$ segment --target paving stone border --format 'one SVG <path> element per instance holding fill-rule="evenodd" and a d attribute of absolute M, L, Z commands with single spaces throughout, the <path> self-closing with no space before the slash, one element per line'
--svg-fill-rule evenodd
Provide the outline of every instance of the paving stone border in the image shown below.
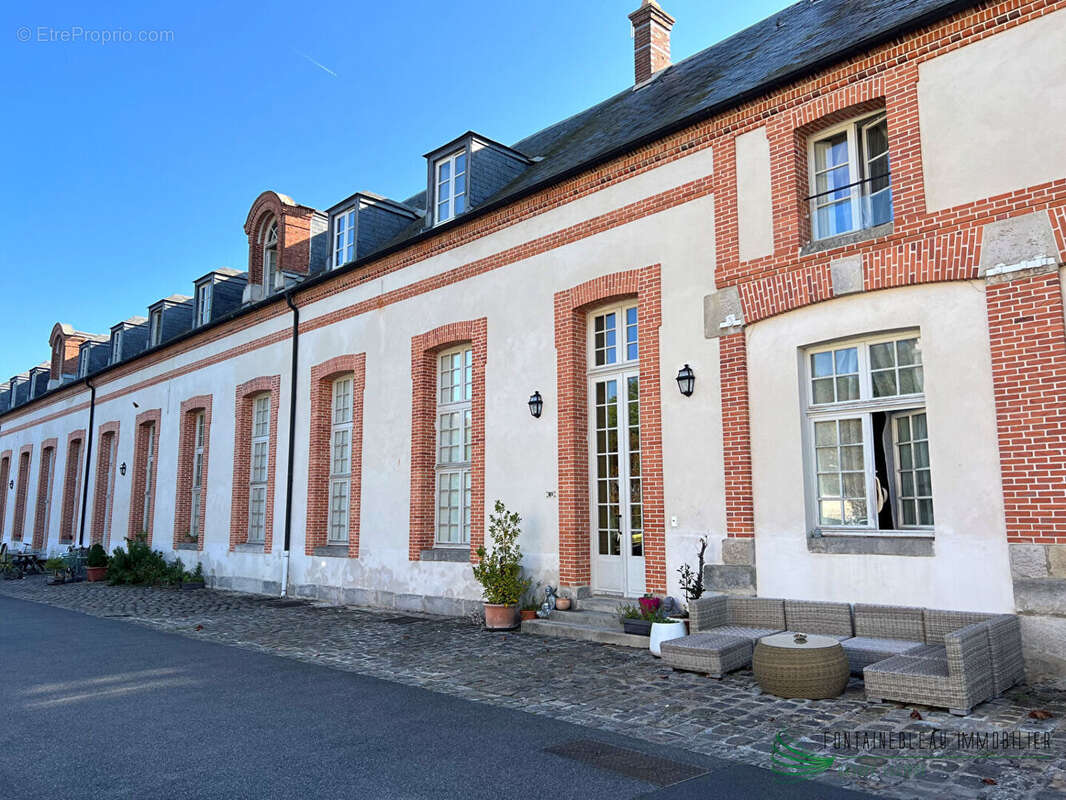
<path fill-rule="evenodd" d="M 672 671 L 645 651 L 595 643 L 484 631 L 472 620 L 409 614 L 402 625 L 395 612 L 338 606 L 208 589 L 190 591 L 80 583 L 49 587 L 41 576 L 17 581 L 0 581 L 0 594 L 99 616 L 121 619 L 189 637 L 269 653 L 523 711 L 750 764 L 770 767 L 775 734 L 786 731 L 788 740 L 812 752 L 835 755 L 834 766 L 816 779 L 895 798 L 947 797 L 1046 800 L 1066 795 L 1066 693 L 1058 683 L 1020 686 L 978 708 L 964 719 L 943 711 L 889 702 L 867 703 L 861 682 L 853 679 L 842 697 L 825 701 L 787 700 L 761 693 L 749 670 L 718 679 Z M 923 767 L 912 775 L 898 768 L 900 750 L 863 747 L 829 750 L 826 737 L 847 732 L 888 735 L 933 744 L 983 732 L 1052 742 L 1048 760 L 952 759 L 953 747 L 911 751 Z M 1035 708 L 1053 714 L 1047 721 L 1028 717 Z"/>

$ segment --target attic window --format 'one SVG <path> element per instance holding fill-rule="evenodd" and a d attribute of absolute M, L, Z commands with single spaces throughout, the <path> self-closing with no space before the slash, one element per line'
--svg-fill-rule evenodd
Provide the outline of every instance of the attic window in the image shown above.
<path fill-rule="evenodd" d="M 157 309 L 150 312 L 150 346 L 154 347 L 160 344 L 162 333 L 162 309 Z"/>
<path fill-rule="evenodd" d="M 195 327 L 197 327 L 207 324 L 211 318 L 211 292 L 212 284 L 209 282 L 205 282 L 196 287 Z"/>
<path fill-rule="evenodd" d="M 466 210 L 467 186 L 467 154 L 465 148 L 437 161 L 435 165 L 435 179 L 436 223 L 440 224 L 453 218 Z"/>
<path fill-rule="evenodd" d="M 333 217 L 333 255 L 332 266 L 336 268 L 355 260 L 355 231 L 356 209 L 352 207 L 338 213 Z"/>
<path fill-rule="evenodd" d="M 112 336 L 111 364 L 117 364 L 122 358 L 122 335 L 123 331 L 121 329 L 114 332 Z"/>
<path fill-rule="evenodd" d="M 272 219 L 264 230 L 263 245 L 263 275 L 264 287 L 267 294 L 273 293 L 275 287 L 278 263 L 278 226 L 277 221 Z"/>
<path fill-rule="evenodd" d="M 81 350 L 79 354 L 78 375 L 80 377 L 84 377 L 88 374 L 89 354 L 89 348 L 87 347 Z"/>

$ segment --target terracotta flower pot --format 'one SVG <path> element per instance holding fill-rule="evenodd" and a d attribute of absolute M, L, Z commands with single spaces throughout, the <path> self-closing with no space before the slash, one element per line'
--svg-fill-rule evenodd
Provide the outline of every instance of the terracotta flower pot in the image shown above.
<path fill-rule="evenodd" d="M 492 604 L 484 603 L 485 623 L 486 628 L 493 629 L 509 629 L 515 627 L 516 623 L 516 606 L 512 605 L 506 605 Z"/>
<path fill-rule="evenodd" d="M 571 605 L 571 599 L 568 597 L 558 597 L 556 600 L 556 608 L 559 610 L 566 611 L 570 609 Z"/>
<path fill-rule="evenodd" d="M 532 620 L 536 619 L 536 610 L 520 610 L 520 616 L 522 621 Z"/>
<path fill-rule="evenodd" d="M 106 579 L 107 566 L 92 567 L 86 567 L 87 579 L 90 582 L 98 582 Z"/>

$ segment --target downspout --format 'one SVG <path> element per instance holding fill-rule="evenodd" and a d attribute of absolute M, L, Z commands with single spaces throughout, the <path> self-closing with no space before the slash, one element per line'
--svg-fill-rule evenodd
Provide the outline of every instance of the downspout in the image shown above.
<path fill-rule="evenodd" d="M 83 476 L 83 490 L 81 504 L 81 516 L 79 530 L 79 547 L 84 547 L 84 537 L 87 512 L 86 508 L 90 475 L 90 465 L 92 454 L 96 388 L 91 379 L 87 378 L 85 382 L 90 389 L 90 410 L 86 438 L 84 475 Z"/>
<path fill-rule="evenodd" d="M 290 398 L 287 466 L 283 565 L 281 596 L 287 596 L 291 553 L 292 506 L 294 481 L 295 434 L 297 399 L 299 320 L 299 311 L 293 300 L 293 289 L 285 293 L 286 303 L 293 313 L 291 352 Z"/>

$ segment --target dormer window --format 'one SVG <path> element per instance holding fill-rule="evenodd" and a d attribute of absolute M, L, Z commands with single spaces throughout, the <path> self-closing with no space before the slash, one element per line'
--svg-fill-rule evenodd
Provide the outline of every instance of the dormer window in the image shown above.
<path fill-rule="evenodd" d="M 117 364 L 122 358 L 122 335 L 123 331 L 121 329 L 114 332 L 112 336 L 111 361 L 111 364 Z"/>
<path fill-rule="evenodd" d="M 333 219 L 333 244 L 332 267 L 335 268 L 355 260 L 355 243 L 356 209 L 352 207 L 335 215 Z"/>
<path fill-rule="evenodd" d="M 149 346 L 152 347 L 158 346 L 161 342 L 162 332 L 162 309 L 155 309 L 150 312 L 150 319 Z"/>
<path fill-rule="evenodd" d="M 195 324 L 198 327 L 207 324 L 211 318 L 211 292 L 212 284 L 208 281 L 196 287 Z"/>
<path fill-rule="evenodd" d="M 271 219 L 265 229 L 263 243 L 263 277 L 265 294 L 273 293 L 276 280 L 278 261 L 278 225 L 276 219 Z"/>
<path fill-rule="evenodd" d="M 465 148 L 439 160 L 435 167 L 435 206 L 436 212 L 435 219 L 437 224 L 447 221 L 464 212 L 467 205 L 467 156 Z"/>
<path fill-rule="evenodd" d="M 89 347 L 81 348 L 79 355 L 78 370 L 78 377 L 81 378 L 86 376 L 88 372 L 89 358 Z"/>

